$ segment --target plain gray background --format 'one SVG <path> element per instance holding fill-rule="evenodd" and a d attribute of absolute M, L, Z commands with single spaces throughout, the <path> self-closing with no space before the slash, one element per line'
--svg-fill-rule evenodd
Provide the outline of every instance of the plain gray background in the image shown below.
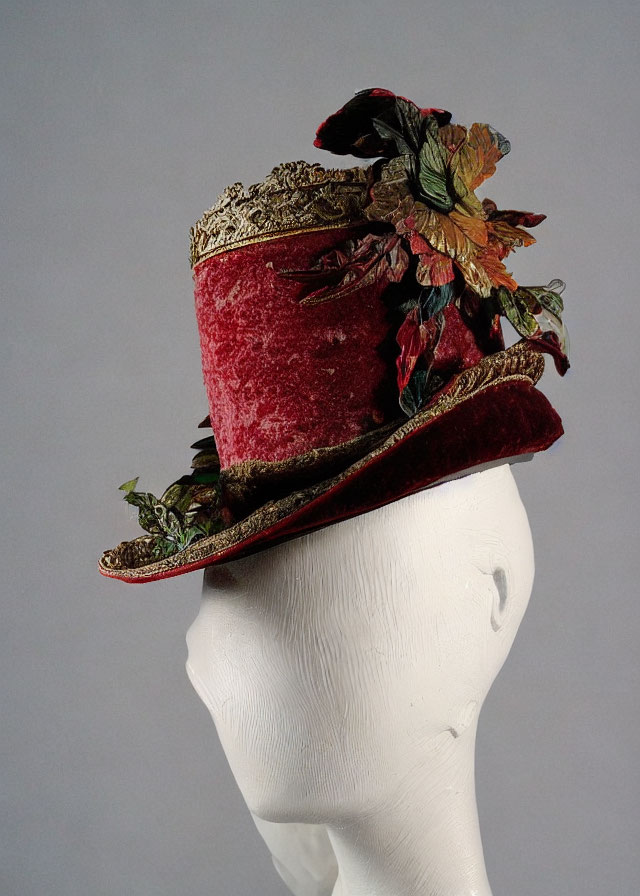
<path fill-rule="evenodd" d="M 636 894 L 638 887 L 638 511 L 638 144 L 638 12 L 634 0 L 527 2 L 275 2 L 25 1 L 2 4 L 2 422 L 3 511 L 0 892 L 3 896 L 190 896 L 285 893 L 230 776 L 210 719 L 186 681 L 184 633 L 198 610 L 201 577 L 198 573 L 140 588 L 99 578 L 95 561 L 101 550 L 138 531 L 116 486 L 139 473 L 150 490 L 160 489 L 188 469 L 197 422 L 206 414 L 188 263 L 188 229 L 228 182 L 260 180 L 277 162 L 301 158 L 333 163 L 312 145 L 316 126 L 360 88 L 382 85 L 426 105 L 448 107 L 462 124 L 487 120 L 509 137 L 514 147 L 485 191 L 502 206 L 545 212 L 549 219 L 534 232 L 539 243 L 513 257 L 513 273 L 524 284 L 563 278 L 573 366 L 563 382 L 550 369 L 541 385 L 564 418 L 567 435 L 554 449 L 515 469 L 538 549 L 534 596 L 513 652 L 485 707 L 479 736 L 478 793 L 487 862 L 495 896 Z"/>

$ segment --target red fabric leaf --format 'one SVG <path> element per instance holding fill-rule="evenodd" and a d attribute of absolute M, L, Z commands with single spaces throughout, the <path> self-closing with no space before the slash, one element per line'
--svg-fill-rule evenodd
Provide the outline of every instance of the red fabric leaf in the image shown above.
<path fill-rule="evenodd" d="M 279 276 L 305 284 L 308 289 L 300 301 L 304 304 L 316 304 L 339 299 L 378 281 L 399 282 L 408 268 L 409 256 L 402 246 L 400 237 L 394 233 L 381 235 L 369 234 L 358 240 L 352 240 L 340 247 L 325 254 L 309 270 L 283 270 Z"/>
<path fill-rule="evenodd" d="M 437 119 L 439 124 L 443 125 L 449 123 L 452 114 L 445 110 L 433 107 L 429 108 L 422 108 L 418 107 L 420 112 L 423 117 L 433 116 Z M 398 98 L 408 103 L 415 104 L 402 95 L 395 95 L 392 92 L 382 88 L 374 88 L 369 91 L 369 96 Z"/>
<path fill-rule="evenodd" d="M 454 271 L 452 259 L 428 247 L 428 251 L 420 253 L 416 275 L 418 282 L 424 286 L 443 286 L 450 282 L 454 279 Z"/>
<path fill-rule="evenodd" d="M 432 355 L 441 332 L 441 323 L 436 315 L 425 322 L 420 322 L 418 308 L 414 308 L 407 316 L 398 331 L 396 338 L 400 349 L 400 353 L 396 361 L 397 369 L 397 382 L 400 395 L 409 382 L 417 362 L 422 355 Z"/>
<path fill-rule="evenodd" d="M 484 199 L 482 204 L 489 220 L 494 221 L 503 221 L 515 227 L 532 227 L 536 226 L 546 219 L 547 215 L 515 210 L 499 210 L 495 202 L 489 199 Z"/>
<path fill-rule="evenodd" d="M 393 142 L 380 136 L 373 125 L 373 119 L 379 119 L 397 128 L 399 123 L 395 111 L 396 95 L 389 91 L 381 88 L 374 88 L 359 92 L 339 110 L 322 123 L 317 131 L 314 146 L 341 155 L 350 154 L 360 158 L 390 157 L 396 154 Z M 410 103 L 424 116 L 433 115 L 440 124 L 447 124 L 452 115 L 445 110 L 432 108 L 420 109 L 414 103 Z M 406 102 L 411 102 L 402 97 L 398 97 Z"/>
<path fill-rule="evenodd" d="M 542 332 L 538 335 L 526 340 L 531 347 L 541 352 L 549 354 L 553 357 L 554 362 L 557 372 L 563 377 L 570 366 L 568 358 L 560 343 L 559 339 L 555 333 L 547 331 Z"/>
<path fill-rule="evenodd" d="M 414 230 L 409 230 L 406 234 L 411 251 L 415 255 L 429 254 L 435 251 L 421 234 Z M 408 220 L 406 223 L 408 226 Z"/>
<path fill-rule="evenodd" d="M 536 240 L 529 232 L 519 227 L 517 227 L 503 220 L 492 220 L 486 223 L 490 234 L 501 247 L 499 254 L 499 258 L 504 258 L 512 251 L 521 246 L 529 246 L 535 244 Z"/>

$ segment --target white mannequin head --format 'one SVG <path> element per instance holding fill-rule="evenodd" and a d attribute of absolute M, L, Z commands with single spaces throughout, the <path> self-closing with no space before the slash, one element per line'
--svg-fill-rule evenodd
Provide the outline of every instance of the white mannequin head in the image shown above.
<path fill-rule="evenodd" d="M 373 809 L 397 791 L 398 776 L 409 774 L 424 761 L 424 745 L 441 735 L 458 736 L 474 721 L 487 691 L 505 659 L 529 598 L 533 572 L 531 541 L 526 516 L 507 465 L 447 483 L 254 556 L 207 571 L 200 614 L 189 631 L 189 673 L 216 724 L 224 748 L 249 808 L 265 820 L 318 822 Z"/>
<path fill-rule="evenodd" d="M 355 818 L 386 811 L 468 739 L 472 753 L 478 711 L 509 650 L 527 604 L 533 579 L 533 554 L 527 518 L 508 465 L 502 465 L 429 489 L 374 511 L 206 573 L 201 609 L 188 634 L 188 672 L 195 689 L 210 710 L 234 775 L 252 813 L 265 822 L 347 825 Z"/>

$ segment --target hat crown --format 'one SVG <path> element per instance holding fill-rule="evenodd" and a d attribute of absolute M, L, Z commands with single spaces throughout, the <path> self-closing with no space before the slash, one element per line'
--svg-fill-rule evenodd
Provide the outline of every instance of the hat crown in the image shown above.
<path fill-rule="evenodd" d="M 289 266 L 307 268 L 317 255 L 336 248 L 362 228 L 357 224 L 317 227 L 311 231 L 279 234 L 277 239 L 259 240 L 203 260 L 194 270 L 194 294 L 202 356 L 203 376 L 209 402 L 210 418 L 223 470 L 248 461 L 279 462 L 319 449 L 337 446 L 359 437 L 399 416 L 393 361 L 388 344 L 389 310 L 381 298 L 383 284 L 370 284 L 353 292 L 347 301 L 306 304 L 301 301 L 305 291 L 299 283 L 282 275 Z"/>
<path fill-rule="evenodd" d="M 192 268 L 214 255 L 250 244 L 276 238 L 286 234 L 341 227 L 364 219 L 368 169 L 360 167 L 341 169 L 326 169 L 317 163 L 295 161 L 277 165 L 263 181 L 245 188 L 240 182 L 228 186 L 190 231 L 190 261 Z"/>

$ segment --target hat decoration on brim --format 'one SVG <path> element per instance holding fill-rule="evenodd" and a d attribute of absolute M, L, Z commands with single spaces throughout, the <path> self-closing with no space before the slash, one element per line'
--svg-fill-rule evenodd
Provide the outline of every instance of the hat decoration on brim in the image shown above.
<path fill-rule="evenodd" d="M 261 185 L 229 187 L 191 231 L 191 259 L 209 417 L 202 423 L 215 433 L 195 443 L 192 472 L 171 485 L 160 498 L 137 490 L 137 478 L 121 486 L 146 534 L 104 553 L 99 566 L 101 573 L 130 582 L 151 581 L 237 558 L 374 508 L 483 465 L 545 449 L 563 433 L 559 417 L 535 385 L 545 368 L 542 353 L 550 353 L 561 375 L 568 369 L 566 332 L 562 322 L 562 281 L 520 288 L 503 262 L 513 250 L 536 242 L 528 231 L 546 216 L 499 208 L 474 193 L 510 149 L 509 141 L 488 124 L 456 125 L 445 110 L 420 107 L 383 89 L 371 89 L 358 94 L 318 128 L 316 147 L 375 161 L 370 167 L 332 170 L 301 162 L 279 165 Z M 506 316 L 522 339 L 505 350 L 500 319 Z"/>

